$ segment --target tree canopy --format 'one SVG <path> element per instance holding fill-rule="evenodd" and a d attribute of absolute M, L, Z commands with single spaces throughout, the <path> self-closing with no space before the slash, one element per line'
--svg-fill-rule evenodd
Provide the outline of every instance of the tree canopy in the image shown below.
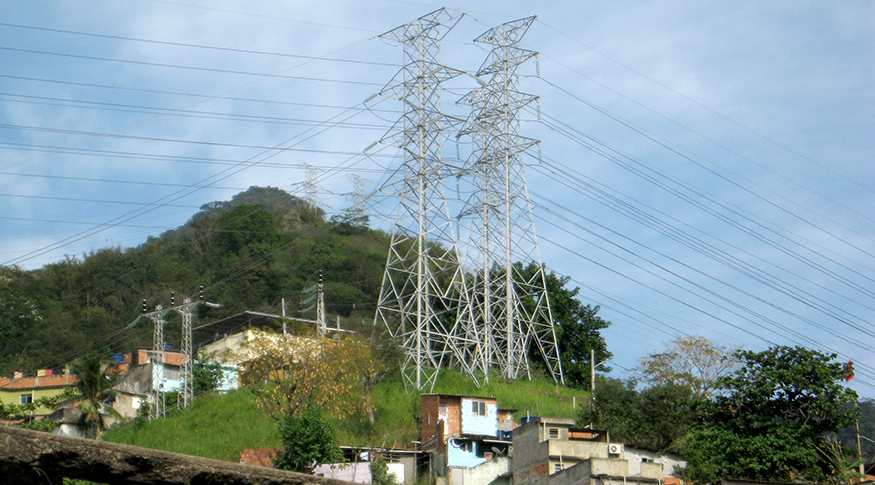
<path fill-rule="evenodd" d="M 761 352 L 737 351 L 741 366 L 734 374 L 718 379 L 719 392 L 714 399 L 701 403 L 702 424 L 685 442 L 681 450 L 688 461 L 687 478 L 703 481 L 715 480 L 724 474 L 737 479 L 786 481 L 802 478 L 813 481 L 824 479 L 831 471 L 829 460 L 817 450 L 825 433 L 839 431 L 854 422 L 856 414 L 850 404 L 856 400 L 856 393 L 844 385 L 850 364 L 835 362 L 836 354 L 827 354 L 799 347 L 775 346 Z"/>
<path fill-rule="evenodd" d="M 657 385 L 675 384 L 688 387 L 697 398 L 710 397 L 719 378 L 729 373 L 738 366 L 738 359 L 731 350 L 700 336 L 688 336 L 678 338 L 669 343 L 665 352 L 650 354 L 642 359 L 637 369 L 644 375 L 647 382 Z"/>

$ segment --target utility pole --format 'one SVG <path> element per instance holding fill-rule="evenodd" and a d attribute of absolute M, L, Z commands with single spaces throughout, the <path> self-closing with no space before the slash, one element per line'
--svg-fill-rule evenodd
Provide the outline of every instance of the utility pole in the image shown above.
<path fill-rule="evenodd" d="M 164 326 L 166 322 L 164 318 L 170 310 L 164 310 L 161 305 L 157 305 L 154 311 L 148 312 L 146 299 L 142 299 L 142 314 L 127 327 L 131 328 L 138 324 L 143 318 L 153 322 L 153 339 L 152 350 L 149 354 L 151 366 L 149 401 L 150 410 L 149 415 L 149 420 L 165 417 L 164 374 L 165 351 L 164 340 Z"/>
<path fill-rule="evenodd" d="M 597 365 L 595 362 L 595 352 L 592 348 L 590 353 L 591 357 L 591 391 L 590 410 L 591 418 L 590 429 L 594 429 L 594 420 L 596 404 L 596 397 L 595 393 L 596 385 L 596 378 L 595 369 L 599 366 L 606 362 L 606 361 L 599 362 Z"/>
<path fill-rule="evenodd" d="M 159 304 L 153 312 L 147 312 L 147 304 L 145 299 L 142 300 L 142 314 L 130 324 L 128 328 L 136 326 L 141 319 L 149 319 L 153 324 L 153 344 L 150 356 L 152 371 L 150 391 L 150 412 L 149 419 L 166 417 L 165 381 L 164 368 L 166 360 L 166 345 L 164 339 L 164 326 L 167 322 L 164 317 L 173 312 L 180 313 L 182 317 L 181 351 L 183 358 L 180 367 L 180 376 L 181 386 L 177 405 L 182 408 L 189 407 L 193 402 L 193 365 L 192 330 L 193 308 L 199 304 L 204 304 L 213 308 L 220 308 L 221 304 L 205 302 L 203 296 L 204 287 L 200 286 L 198 301 L 193 302 L 190 298 L 186 298 L 181 305 L 175 305 L 175 292 L 171 292 L 171 299 L 170 308 L 165 309 Z"/>
<path fill-rule="evenodd" d="M 317 289 L 317 303 L 316 312 L 317 328 L 320 335 L 325 336 L 327 333 L 327 329 L 325 309 L 324 294 L 323 272 L 320 268 Z"/>

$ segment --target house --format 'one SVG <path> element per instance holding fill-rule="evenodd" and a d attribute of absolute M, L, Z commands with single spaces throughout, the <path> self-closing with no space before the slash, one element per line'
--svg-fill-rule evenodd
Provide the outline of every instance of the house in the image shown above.
<path fill-rule="evenodd" d="M 73 386 L 79 380 L 76 376 L 71 374 L 66 370 L 62 373 L 55 373 L 50 370 L 40 370 L 36 376 L 24 377 L 19 373 L 15 373 L 12 378 L 0 377 L 0 401 L 4 404 L 26 404 L 35 402 L 41 398 L 58 396 L 63 393 L 65 389 Z M 41 417 L 50 414 L 54 409 L 36 408 L 33 412 L 34 416 Z"/>
<path fill-rule="evenodd" d="M 448 484 L 458 485 L 473 484 L 483 485 L 490 484 L 498 485 L 512 483 L 511 438 L 513 410 L 500 410 L 495 398 L 444 394 L 422 394 L 421 399 L 421 450 L 431 456 L 431 472 L 437 485 Z"/>
<path fill-rule="evenodd" d="M 675 467 L 684 465 L 677 457 L 668 457 L 647 451 L 628 449 L 621 443 L 611 442 L 606 431 L 575 427 L 573 419 L 565 418 L 534 417 L 515 428 L 513 438 L 513 481 L 515 485 L 604 485 L 615 484 L 630 485 L 661 484 L 665 475 L 665 468 L 673 472 Z"/>
<path fill-rule="evenodd" d="M 415 484 L 421 467 L 422 468 L 421 452 L 416 450 L 409 450 L 389 449 L 374 447 L 357 447 L 341 446 L 345 461 L 341 463 L 329 464 L 319 464 L 313 471 L 313 475 L 356 483 L 372 483 L 372 460 L 383 460 L 386 464 L 388 473 L 395 476 L 396 483 L 403 484 Z M 255 466 L 272 467 L 274 458 L 277 454 L 282 452 L 282 448 L 265 448 L 261 449 L 248 449 L 240 453 L 239 463 Z"/>
<path fill-rule="evenodd" d="M 180 369 L 187 358 L 183 353 L 168 350 L 164 352 L 164 363 L 160 367 L 155 365 L 152 358 L 153 351 L 149 349 L 137 349 L 122 355 L 113 357 L 117 364 L 117 371 L 121 374 L 115 387 L 118 393 L 113 406 L 122 416 L 128 418 L 137 416 L 140 408 L 147 403 L 149 394 L 159 386 L 166 392 L 178 391 L 181 387 Z"/>

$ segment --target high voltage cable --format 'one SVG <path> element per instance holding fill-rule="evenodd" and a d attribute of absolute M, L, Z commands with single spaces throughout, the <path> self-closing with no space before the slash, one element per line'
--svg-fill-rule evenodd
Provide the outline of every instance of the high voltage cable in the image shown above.
<path fill-rule="evenodd" d="M 702 103 L 663 84 L 621 62 L 562 32 L 540 21 L 541 24 L 597 53 L 629 70 L 695 104 L 729 122 L 809 162 L 865 190 L 875 193 L 873 189 L 860 183 L 856 180 L 850 178 L 796 151 L 791 148 L 772 139 L 741 123 L 707 106 Z M 588 79 L 634 103 L 650 111 L 695 134 L 703 136 L 667 118 L 653 110 L 586 76 L 554 59 L 550 59 L 566 68 Z"/>
<path fill-rule="evenodd" d="M 793 180 L 767 166 L 720 143 L 666 116 L 615 91 L 611 90 L 617 94 L 651 112 L 679 127 L 684 130 L 689 132 L 761 168 L 790 183 L 830 202 L 854 214 L 871 221 L 875 222 L 870 216 L 859 212 L 828 197 L 816 191 L 811 188 Z M 635 131 L 640 130 L 630 123 L 622 120 L 615 116 L 561 87 L 541 77 L 538 78 L 582 103 L 587 105 Z M 606 86 L 563 64 L 559 61 L 552 59 L 557 63 L 577 74 L 598 84 L 606 88 Z"/>
<path fill-rule="evenodd" d="M 122 36 L 75 31 L 44 27 L 31 26 L 7 23 L 0 22 L 0 26 L 67 34 L 111 39 L 180 47 L 185 47 L 219 51 L 272 56 L 324 61 L 393 67 L 397 68 L 401 65 L 388 63 L 347 59 L 341 59 L 294 54 L 260 51 L 244 49 L 194 44 L 178 42 L 149 39 L 135 38 Z"/>
<path fill-rule="evenodd" d="M 658 255 L 672 262 L 733 290 L 747 297 L 772 307 L 819 329 L 850 344 L 871 352 L 875 351 L 869 346 L 862 345 L 862 343 L 834 331 L 826 326 L 804 317 L 739 287 L 714 277 L 694 267 L 668 255 L 657 251 L 651 248 L 646 248 Z M 543 210 L 583 231 L 593 235 L 626 252 L 639 258 L 672 275 L 680 278 L 688 283 L 693 281 L 682 277 L 677 273 L 660 264 L 646 258 L 628 248 L 599 235 L 580 224 L 573 222 L 570 218 L 544 206 L 540 205 Z M 826 316 L 837 320 L 870 337 L 875 338 L 875 333 L 845 320 L 837 318 L 834 314 L 816 306 L 812 302 L 801 299 L 797 297 L 796 300 L 821 312 Z M 570 234 L 584 241 L 594 245 L 600 249 L 616 257 L 620 256 L 602 247 L 584 239 L 578 235 L 565 230 Z M 554 202 L 550 201 L 569 214 L 573 213 L 568 208 Z M 577 215 L 591 224 L 595 221 Z M 643 244 L 635 243 L 645 248 Z M 539 198 L 547 200 L 540 196 Z M 631 242 L 635 242 L 625 238 Z"/>
<path fill-rule="evenodd" d="M 572 171 L 566 167 L 562 167 L 562 169 L 564 172 L 564 177 L 568 177 L 574 179 L 580 180 L 580 175 L 576 171 Z M 610 160 L 612 160 L 611 156 L 597 150 L 593 150 L 598 154 L 601 155 Z M 666 214 L 661 212 L 659 213 L 665 217 L 671 217 Z M 766 264 L 772 264 L 771 262 L 763 260 Z M 741 249 L 736 247 L 737 250 L 744 251 Z M 557 167 L 561 167 L 561 165 L 556 164 Z M 640 202 L 637 203 L 644 205 Z M 755 257 L 760 258 L 757 256 L 753 256 Z"/>
<path fill-rule="evenodd" d="M 832 307 L 830 312 L 825 311 L 821 307 L 820 311 L 832 318 L 837 318 L 833 312 L 838 313 L 845 313 L 856 319 L 860 320 L 862 322 L 863 320 L 846 312 L 842 309 L 831 304 L 827 303 L 822 300 L 818 299 L 822 302 Z M 786 288 L 778 288 L 779 285 L 770 284 L 774 289 L 778 289 L 789 296 L 790 296 L 805 304 L 820 308 L 819 306 L 812 303 L 808 298 L 804 298 L 797 295 L 790 294 Z M 558 182 L 567 184 L 566 180 L 574 180 L 577 176 L 577 175 L 566 170 L 558 177 L 553 178 Z M 709 255 L 709 252 L 704 252 L 701 247 L 690 246 L 691 248 L 696 250 L 707 256 Z M 852 302 L 871 309 L 871 308 L 855 300 L 849 299 Z M 674 238 L 671 234 L 660 231 L 666 236 Z M 770 276 L 771 282 L 778 281 L 778 279 Z M 751 267 L 752 272 L 753 271 L 759 272 L 759 270 Z M 840 319 L 843 323 L 850 324 L 850 323 Z M 807 296 L 813 297 L 813 295 L 806 293 Z M 843 295 L 839 295 L 846 299 L 847 297 Z M 746 274 L 751 275 L 742 271 L 742 274 Z M 736 266 L 734 269 L 739 270 Z M 797 287 L 793 287 L 800 291 Z M 725 260 L 723 264 L 726 264 Z M 679 242 L 684 242 L 679 240 Z M 721 261 L 716 259 L 714 260 Z"/>
<path fill-rule="evenodd" d="M 127 91 L 185 97 L 193 97 L 207 99 L 216 99 L 278 105 L 284 105 L 336 109 L 342 110 L 353 109 L 364 111 L 373 111 L 397 114 L 398 110 L 390 109 L 378 109 L 371 107 L 354 107 L 297 102 L 274 100 L 269 100 L 228 96 L 223 94 L 213 95 L 141 88 L 88 83 L 65 80 L 51 79 L 12 75 L 0 73 L 0 78 L 5 78 L 31 82 L 40 82 L 54 84 L 69 85 L 93 88 Z"/>
<path fill-rule="evenodd" d="M 583 255 L 579 252 L 548 238 L 544 238 L 544 240 L 574 255 L 624 278 L 637 283 L 679 304 L 754 337 L 770 345 L 777 345 L 777 343 L 770 340 L 763 336 L 729 321 L 688 302 L 682 300 L 652 286 L 641 283 L 631 277 Z M 822 344 L 810 337 L 800 334 L 789 328 L 752 310 L 748 309 L 714 293 L 710 292 L 714 296 L 733 306 L 745 311 L 796 337 L 800 340 L 788 337 L 763 324 L 748 319 L 744 319 L 765 330 L 778 336 L 797 343 L 801 340 L 814 348 L 825 348 Z M 735 311 L 691 292 L 694 295 L 721 309 L 739 317 L 743 317 Z M 639 268 L 685 291 L 690 291 L 679 286 L 639 266 Z M 542 218 L 541 220 L 561 230 L 568 230 L 552 221 Z M 868 375 L 868 366 L 866 366 Z"/>
<path fill-rule="evenodd" d="M 0 97 L 13 97 L 24 98 L 29 100 L 6 100 L 14 102 L 29 104 L 36 104 L 109 111 L 148 114 L 156 114 L 189 118 L 212 119 L 261 123 L 285 124 L 318 125 L 321 121 L 308 119 L 232 113 L 228 113 L 157 107 L 138 105 L 77 100 L 58 98 L 0 93 Z M 369 123 L 347 123 L 339 126 L 358 129 L 379 130 L 385 130 L 388 126 Z"/>
<path fill-rule="evenodd" d="M 0 129 L 12 129 L 24 131 L 30 131 L 85 136 L 99 138 L 116 138 L 155 142 L 156 141 L 161 142 L 237 148 L 241 148 L 265 150 L 275 150 L 281 152 L 288 152 L 317 153 L 350 156 L 360 155 L 360 152 L 350 152 L 327 150 L 297 148 L 293 147 L 283 147 L 259 145 L 236 144 L 232 143 L 209 141 L 174 139 L 168 138 L 132 135 L 103 132 L 98 132 L 53 128 L 19 125 L 0 123 Z"/>
<path fill-rule="evenodd" d="M 63 153 L 72 155 L 91 156 L 126 159 L 156 160 L 171 162 L 217 165 L 237 165 L 246 161 L 238 159 L 228 159 L 213 157 L 201 157 L 170 155 L 152 153 L 128 152 L 35 144 L 27 144 L 7 142 L 0 142 L 0 147 L 4 146 L 8 149 L 31 151 L 42 151 L 52 153 Z M 309 164 L 274 162 L 259 164 L 260 167 L 292 169 L 303 169 Z M 335 171 L 352 171 L 368 173 L 383 173 L 382 169 L 362 168 L 346 168 L 339 166 L 332 166 L 328 167 L 316 166 L 318 168 Z M 28 174 L 18 174 L 10 172 L 0 172 L 0 174 L 52 178 L 66 178 L 52 175 Z M 169 186 L 174 184 L 150 183 L 152 185 L 165 185 Z M 108 181 L 104 179 L 87 179 L 89 180 Z M 122 182 L 125 183 L 147 183 L 148 182 Z M 79 179 L 81 178 L 69 177 L 71 179 Z"/>
<path fill-rule="evenodd" d="M 22 262 L 56 249 L 72 242 L 78 241 L 102 231 L 119 223 L 126 222 L 145 213 L 150 212 L 170 202 L 174 202 L 199 190 L 194 184 L 166 196 L 150 204 L 148 209 L 142 211 L 138 209 L 122 215 L 111 220 L 94 230 L 81 232 L 49 246 L 45 246 L 12 260 L 1 264 L 5 266 Z M 274 147 L 265 148 L 262 152 L 253 156 L 246 162 L 241 164 L 236 171 L 231 172 L 231 167 L 200 181 L 197 185 L 210 181 L 216 182 L 227 178 L 246 169 L 256 165 L 261 161 L 271 158 L 283 152 L 285 148 L 292 148 L 282 146 L 304 135 L 311 129 L 290 138 Z M 320 133 L 331 128 L 330 121 L 346 113 L 342 112 L 326 122 L 329 126 L 321 131 L 296 142 L 298 144 L 305 142 Z M 346 119 L 340 121 L 344 122 L 354 117 L 361 112 L 350 114 Z M 253 161 L 262 156 L 261 160 Z M 187 190 L 192 192 L 183 193 Z"/>
<path fill-rule="evenodd" d="M 152 62 L 107 58 L 103 57 L 51 52 L 32 49 L 24 49 L 0 46 L 0 50 L 51 56 L 56 56 L 127 64 L 169 68 L 217 73 L 256 76 L 262 78 L 273 78 L 346 84 L 383 87 L 381 84 L 361 81 L 296 76 L 225 69 L 190 66 Z"/>
<path fill-rule="evenodd" d="M 590 103 L 549 81 L 539 78 L 554 87 L 628 128 L 658 144 L 664 148 L 720 178 L 781 211 L 787 215 L 816 228 L 820 231 L 871 257 L 875 257 L 871 253 L 820 227 L 766 198 L 712 170 L 690 156 L 682 153 L 657 137 L 605 110 Z M 875 220 L 809 189 L 808 191 L 817 195 L 832 203 L 866 219 L 875 222 Z M 755 185 L 784 200 L 799 207 L 800 205 L 736 174 L 730 172 L 749 183 Z M 869 236 L 864 235 L 824 215 L 818 215 L 862 237 L 872 240 Z M 585 137 L 580 131 L 556 119 L 551 118 L 568 129 Z M 815 212 L 805 208 L 809 212 Z M 745 157 L 749 161 L 753 161 Z"/>
<path fill-rule="evenodd" d="M 808 258 L 772 240 L 726 215 L 706 205 L 698 200 L 704 200 L 725 211 L 751 223 L 755 226 L 786 240 L 791 243 L 873 283 L 875 280 L 851 268 L 821 254 L 814 253 L 811 249 L 742 214 L 735 209 L 707 195 L 703 191 L 694 189 L 690 186 L 658 171 L 638 160 L 600 142 L 594 142 L 609 150 L 615 152 L 620 156 L 612 155 L 578 137 L 569 136 L 567 137 L 601 156 L 684 201 L 710 215 L 780 251 L 790 257 L 810 266 L 825 274 L 841 281 L 860 292 L 869 296 L 875 295 L 867 289 L 820 265 Z M 659 179 L 667 179 L 670 183 L 663 182 Z M 636 168 L 632 165 L 636 165 L 643 168 Z M 624 162 L 621 157 L 629 161 Z"/>
<path fill-rule="evenodd" d="M 834 315 L 843 313 L 867 325 L 871 324 L 839 307 L 832 304 L 794 285 L 757 268 L 673 226 L 668 225 L 651 216 L 646 216 L 647 220 L 640 219 L 645 213 L 630 213 L 623 209 L 617 207 L 618 201 L 606 202 L 607 197 L 603 194 L 594 194 L 591 198 L 620 213 L 656 231 L 664 236 L 676 241 L 742 274 L 771 287 L 800 302 L 817 308 L 831 318 L 838 318 Z M 554 173 L 556 182 L 578 191 L 583 187 L 579 185 L 571 186 L 569 180 L 581 184 L 579 176 L 557 166 L 554 167 L 561 173 Z M 836 292 L 811 280 L 790 272 L 795 277 L 819 287 L 862 307 L 875 311 L 875 308 Z M 769 265 L 773 263 L 735 246 L 729 245 L 735 249 L 743 252 Z M 577 214 L 582 218 L 620 236 L 619 234 L 584 216 Z M 829 312 L 812 303 L 812 299 L 831 308 Z M 570 214 L 574 212 L 566 208 Z"/>

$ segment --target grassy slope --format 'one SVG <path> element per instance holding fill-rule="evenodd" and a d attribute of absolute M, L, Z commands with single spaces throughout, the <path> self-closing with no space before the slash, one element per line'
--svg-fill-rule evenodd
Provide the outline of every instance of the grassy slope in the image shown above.
<path fill-rule="evenodd" d="M 165 419 L 144 423 L 140 426 L 130 425 L 112 429 L 104 434 L 104 440 L 138 446 L 230 461 L 238 461 L 240 451 L 250 448 L 268 448 L 281 446 L 274 421 L 258 408 L 253 396 L 245 389 L 224 395 L 209 395 L 196 399 L 194 407 L 186 411 L 175 413 Z M 419 394 L 405 392 L 399 376 L 380 385 L 374 392 L 376 407 L 376 423 L 372 426 L 362 417 L 350 417 L 335 421 L 337 439 L 340 444 L 358 446 L 377 446 L 407 448 L 419 437 L 417 418 L 419 414 Z M 576 412 L 573 408 L 573 396 L 577 396 L 578 406 L 586 403 L 587 393 L 556 386 L 550 382 L 539 380 L 510 382 L 497 378 L 478 389 L 467 379 L 452 372 L 443 372 L 434 392 L 496 397 L 500 407 L 517 409 L 517 421 L 526 414 L 565 417 L 575 417 Z"/>

